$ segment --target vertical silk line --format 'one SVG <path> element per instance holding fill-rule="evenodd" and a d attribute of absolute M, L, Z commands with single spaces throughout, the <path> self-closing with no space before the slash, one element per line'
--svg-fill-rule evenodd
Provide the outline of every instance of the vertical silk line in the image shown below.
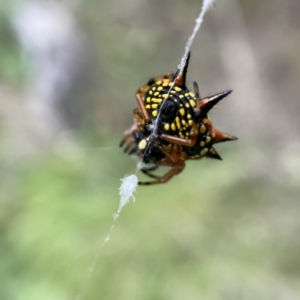
<path fill-rule="evenodd" d="M 134 199 L 133 195 L 138 185 L 138 180 L 136 174 L 131 174 L 133 175 L 125 176 L 122 180 L 121 178 L 122 183 L 120 189 L 120 196 L 121 196 L 119 209 L 117 215 L 121 212 L 122 207 L 127 204 L 132 197 Z M 202 7 L 200 13 L 198 17 L 195 21 L 196 23 L 194 27 L 192 35 L 189 38 L 186 44 L 185 48 L 185 52 L 181 59 L 181 61 L 178 67 L 182 72 L 188 52 L 189 52 L 195 37 L 200 28 L 203 21 L 204 16 L 210 7 L 211 7 L 215 0 L 203 0 Z M 171 91 L 175 84 L 176 78 L 175 78 L 172 85 L 169 90 L 167 96 L 162 103 L 160 107 L 158 115 L 157 120 L 159 119 L 161 109 L 163 106 Z M 149 142 L 145 151 L 146 154 L 147 149 L 151 142 L 151 138 L 154 132 L 156 133 L 157 126 L 157 122 L 155 122 L 152 134 L 151 134 Z"/>
<path fill-rule="evenodd" d="M 201 11 L 198 17 L 195 21 L 196 23 L 194 27 L 192 35 L 189 38 L 186 44 L 185 48 L 185 52 L 178 67 L 181 71 L 183 69 L 184 65 L 188 52 L 189 52 L 195 37 L 200 28 L 203 21 L 204 16 L 208 10 L 213 4 L 215 0 L 204 0 L 202 6 Z"/>

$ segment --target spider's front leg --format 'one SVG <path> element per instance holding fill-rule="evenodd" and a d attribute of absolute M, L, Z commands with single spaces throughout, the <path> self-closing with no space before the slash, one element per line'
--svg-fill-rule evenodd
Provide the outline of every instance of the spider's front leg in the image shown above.
<path fill-rule="evenodd" d="M 171 170 L 166 173 L 165 175 L 161 176 L 157 176 L 155 175 L 150 177 L 156 178 L 156 180 L 144 182 L 138 182 L 139 185 L 147 185 L 160 184 L 168 182 L 170 179 L 176 175 L 177 175 L 182 172 L 185 166 L 185 164 L 184 160 L 178 160 L 175 162 L 168 157 L 166 157 L 162 159 L 156 164 L 159 166 L 167 166 L 171 167 Z"/>

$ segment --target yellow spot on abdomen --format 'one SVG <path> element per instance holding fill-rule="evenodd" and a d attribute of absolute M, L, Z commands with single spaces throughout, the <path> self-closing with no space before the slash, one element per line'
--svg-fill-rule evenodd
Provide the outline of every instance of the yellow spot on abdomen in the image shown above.
<path fill-rule="evenodd" d="M 146 109 L 150 109 L 151 108 L 150 104 L 149 104 L 145 106 Z"/>
<path fill-rule="evenodd" d="M 164 125 L 164 128 L 167 132 L 170 128 L 170 124 L 168 123 Z"/>
<path fill-rule="evenodd" d="M 162 99 L 156 98 L 152 98 L 152 102 L 159 103 L 163 102 L 162 101 Z"/>
<path fill-rule="evenodd" d="M 208 143 L 212 140 L 211 139 L 208 135 L 206 138 L 206 143 Z"/>
<path fill-rule="evenodd" d="M 188 120 L 188 125 L 191 126 L 193 125 L 193 120 Z"/>
<path fill-rule="evenodd" d="M 171 129 L 174 131 L 176 131 L 176 127 L 175 123 L 172 123 L 171 125 Z"/>
<path fill-rule="evenodd" d="M 200 132 L 201 134 L 205 133 L 206 129 L 207 128 L 203 125 L 202 124 L 200 128 Z"/>
<path fill-rule="evenodd" d="M 156 109 L 158 106 L 158 104 L 153 104 L 150 106 L 154 109 Z"/>
<path fill-rule="evenodd" d="M 191 105 L 193 108 L 196 104 L 194 100 L 189 100 L 190 105 Z"/>
<path fill-rule="evenodd" d="M 203 156 L 208 152 L 208 148 L 204 148 L 204 149 L 200 151 L 200 155 Z"/>
<path fill-rule="evenodd" d="M 177 127 L 181 132 L 181 128 L 180 119 L 181 118 L 177 117 L 175 119 Z"/>
<path fill-rule="evenodd" d="M 205 142 L 203 141 L 200 142 L 200 147 L 203 147 L 205 144 Z"/>
<path fill-rule="evenodd" d="M 155 92 L 154 95 L 154 96 L 158 96 L 159 94 L 159 92 Z"/>
<path fill-rule="evenodd" d="M 174 87 L 175 91 L 180 92 L 182 89 L 180 87 L 176 86 Z"/>
<path fill-rule="evenodd" d="M 144 139 L 140 141 L 138 145 L 138 148 L 141 150 L 145 149 L 147 145 L 147 141 Z"/>
<path fill-rule="evenodd" d="M 185 114 L 185 109 L 184 108 L 180 108 L 179 111 L 179 112 L 183 117 Z"/>
<path fill-rule="evenodd" d="M 159 91 L 163 90 L 163 88 L 164 87 L 160 86 L 156 89 Z"/>
<path fill-rule="evenodd" d="M 151 100 L 150 96 L 149 98 L 148 96 L 146 99 L 146 102 L 150 102 Z"/>
<path fill-rule="evenodd" d="M 155 111 L 152 111 L 152 116 L 155 117 L 156 117 L 158 113 L 157 110 L 153 110 Z"/>

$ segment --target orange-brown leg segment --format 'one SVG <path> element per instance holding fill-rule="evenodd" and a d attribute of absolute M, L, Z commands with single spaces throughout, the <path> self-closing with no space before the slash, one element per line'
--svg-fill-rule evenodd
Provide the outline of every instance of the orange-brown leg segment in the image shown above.
<path fill-rule="evenodd" d="M 136 99 L 140 110 L 142 114 L 145 121 L 148 122 L 150 121 L 150 118 L 148 113 L 145 107 L 144 102 L 142 98 L 143 93 L 142 92 L 140 89 L 136 94 Z"/>
<path fill-rule="evenodd" d="M 189 139 L 186 139 L 174 136 L 163 134 L 162 133 L 160 137 L 164 140 L 174 144 L 190 147 L 192 147 L 194 146 L 196 141 L 196 137 L 193 137 Z"/>
<path fill-rule="evenodd" d="M 136 110 L 135 108 L 133 112 L 134 118 L 134 120 L 138 127 L 141 127 L 145 125 L 145 121 L 143 116 L 141 112 L 137 107 Z"/>
<path fill-rule="evenodd" d="M 147 185 L 160 184 L 168 182 L 170 179 L 176 175 L 177 175 L 182 172 L 185 166 L 185 162 L 182 160 L 177 161 L 175 162 L 171 160 L 172 159 L 166 157 L 166 158 L 161 159 L 158 163 L 158 166 L 169 166 L 173 168 L 161 177 L 157 176 L 157 179 L 153 181 L 143 182 L 138 182 L 139 185 Z M 154 177 L 155 175 L 154 176 L 150 176 L 150 177 Z"/>
<path fill-rule="evenodd" d="M 125 131 L 123 138 L 118 146 L 123 147 L 125 143 L 129 141 L 129 143 L 133 141 L 132 138 L 132 132 L 134 131 L 138 131 L 139 129 L 139 127 L 141 127 L 145 125 L 145 121 L 140 110 L 136 108 L 133 112 L 134 116 L 134 123 L 129 130 Z M 124 152 L 127 152 L 128 149 L 127 150 L 125 147 Z M 130 139 L 132 140 L 129 140 Z"/>

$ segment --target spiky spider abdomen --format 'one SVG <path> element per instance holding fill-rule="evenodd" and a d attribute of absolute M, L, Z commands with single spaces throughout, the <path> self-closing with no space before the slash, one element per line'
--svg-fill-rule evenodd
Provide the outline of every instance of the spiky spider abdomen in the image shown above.
<path fill-rule="evenodd" d="M 138 108 L 134 110 L 134 125 L 126 132 L 120 146 L 127 144 L 124 151 L 138 156 L 143 162 L 154 164 L 154 167 L 144 168 L 142 170 L 147 176 L 156 179 L 150 182 L 139 182 L 140 185 L 162 183 L 166 182 L 174 176 L 180 173 L 184 168 L 186 160 L 195 160 L 206 157 L 221 159 L 213 146 L 216 143 L 237 139 L 220 131 L 213 127 L 212 123 L 208 115 L 209 110 L 221 100 L 228 95 L 231 91 L 225 91 L 209 97 L 200 98 L 198 86 L 194 81 L 194 93 L 189 90 L 186 85 L 186 75 L 190 56 L 188 54 L 184 67 L 173 74 L 151 78 L 146 85 L 139 89 L 136 94 Z M 157 176 L 150 172 L 161 166 L 168 166 L 172 169 L 163 176 Z"/>

